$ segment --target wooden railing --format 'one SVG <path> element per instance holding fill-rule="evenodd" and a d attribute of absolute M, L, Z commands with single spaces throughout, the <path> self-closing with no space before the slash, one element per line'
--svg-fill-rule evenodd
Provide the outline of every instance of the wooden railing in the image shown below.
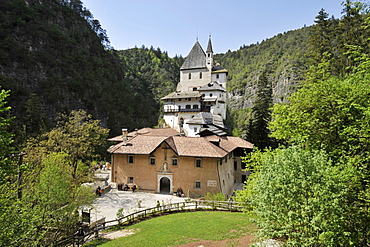
<path fill-rule="evenodd" d="M 75 236 L 71 236 L 61 240 L 54 246 L 79 246 L 86 242 L 88 239 L 95 238 L 99 237 L 99 232 L 107 229 L 114 226 L 126 226 L 142 220 L 149 219 L 153 216 L 158 216 L 165 215 L 169 213 L 173 213 L 190 211 L 209 210 L 211 211 L 218 210 L 234 212 L 242 212 L 244 207 L 241 203 L 230 201 L 216 201 L 194 200 L 188 200 L 188 201 L 177 203 L 161 205 L 156 207 L 144 209 L 127 215 L 121 218 L 101 223 L 95 223 L 93 227 L 87 230 L 85 236 L 81 237 Z"/>

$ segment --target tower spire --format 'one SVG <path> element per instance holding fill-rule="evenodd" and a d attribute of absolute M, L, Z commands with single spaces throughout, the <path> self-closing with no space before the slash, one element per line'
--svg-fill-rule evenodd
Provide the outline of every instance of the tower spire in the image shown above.
<path fill-rule="evenodd" d="M 211 33 L 209 36 L 208 44 L 207 48 L 206 53 L 213 53 L 213 51 L 211 39 Z"/>

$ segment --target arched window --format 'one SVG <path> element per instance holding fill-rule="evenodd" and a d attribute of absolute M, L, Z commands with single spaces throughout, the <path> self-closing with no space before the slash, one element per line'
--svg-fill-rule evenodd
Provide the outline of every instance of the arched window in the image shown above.
<path fill-rule="evenodd" d="M 189 81 L 191 78 L 191 73 L 189 73 L 189 76 L 188 74 L 189 77 Z"/>

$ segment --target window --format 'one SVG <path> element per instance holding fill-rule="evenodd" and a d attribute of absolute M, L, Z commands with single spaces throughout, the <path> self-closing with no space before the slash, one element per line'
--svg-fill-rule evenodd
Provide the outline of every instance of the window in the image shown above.
<path fill-rule="evenodd" d="M 128 155 L 128 163 L 133 164 L 134 162 L 134 155 Z"/>
<path fill-rule="evenodd" d="M 189 73 L 188 78 L 190 81 L 191 77 L 191 73 Z"/>
<path fill-rule="evenodd" d="M 199 106 L 197 105 L 193 105 L 193 109 L 198 109 Z"/>
<path fill-rule="evenodd" d="M 196 134 L 197 132 L 197 128 L 195 126 L 194 131 Z"/>
<path fill-rule="evenodd" d="M 193 91 L 197 91 L 197 88 L 195 87 L 194 86 Z"/>
<path fill-rule="evenodd" d="M 129 177 L 129 183 L 134 183 L 134 178 L 133 177 Z"/>
<path fill-rule="evenodd" d="M 198 167 L 202 167 L 202 159 L 198 158 L 196 158 L 195 161 L 195 166 Z"/>
<path fill-rule="evenodd" d="M 234 169 L 236 172 L 237 168 L 237 161 L 234 161 Z"/>
<path fill-rule="evenodd" d="M 191 105 L 186 105 L 186 109 L 191 109 Z"/>
<path fill-rule="evenodd" d="M 152 165 L 156 165 L 156 158 L 154 157 L 150 157 L 149 160 L 149 164 Z"/>
<path fill-rule="evenodd" d="M 219 74 L 216 74 L 216 78 L 219 79 Z"/>
<path fill-rule="evenodd" d="M 202 79 L 202 72 L 200 72 L 200 79 Z"/>
<path fill-rule="evenodd" d="M 178 159 L 176 158 L 172 158 L 172 164 L 173 166 L 177 166 L 178 164 Z"/>
<path fill-rule="evenodd" d="M 246 164 L 243 162 L 241 162 L 241 168 L 242 170 L 246 169 Z"/>
<path fill-rule="evenodd" d="M 212 97 L 213 95 L 211 92 L 209 96 Z"/>
<path fill-rule="evenodd" d="M 201 189 L 201 182 L 199 181 L 195 181 L 195 187 L 193 188 L 197 189 Z"/>

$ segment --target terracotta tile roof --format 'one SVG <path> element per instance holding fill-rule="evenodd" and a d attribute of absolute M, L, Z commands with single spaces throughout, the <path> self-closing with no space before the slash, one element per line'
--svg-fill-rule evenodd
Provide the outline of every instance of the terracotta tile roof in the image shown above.
<path fill-rule="evenodd" d="M 144 128 L 128 133 L 128 137 L 132 137 L 139 134 L 140 135 L 159 136 L 165 136 L 167 137 L 180 134 L 179 133 L 179 132 L 172 128 Z M 108 141 L 122 142 L 122 135 L 121 135 L 108 139 Z"/>
<path fill-rule="evenodd" d="M 233 151 L 234 149 L 239 148 L 253 149 L 253 144 L 239 137 L 227 136 L 224 136 L 220 137 L 221 142 L 220 143 L 220 147 L 224 149 L 229 152 Z"/>
<path fill-rule="evenodd" d="M 112 146 L 107 151 L 114 154 L 150 154 L 164 141 L 180 156 L 203 157 L 223 158 L 223 157 L 237 148 L 244 148 L 253 149 L 253 144 L 238 137 L 225 136 L 221 137 L 214 135 L 203 137 L 191 137 L 177 136 L 178 132 L 176 130 L 169 128 L 159 129 L 145 128 L 143 129 L 129 133 L 129 137 L 126 143 L 122 142 Z M 172 133 L 176 133 L 177 135 L 167 136 Z M 135 132 L 135 135 L 131 136 L 130 135 Z"/>
<path fill-rule="evenodd" d="M 178 135 L 179 133 L 178 131 L 172 128 L 144 128 L 139 130 L 131 132 L 127 135 L 132 136 L 139 134 L 141 135 L 156 136 L 163 136 L 170 137 L 168 136 Z"/>
<path fill-rule="evenodd" d="M 141 135 L 137 135 L 127 140 L 126 146 L 124 142 L 122 142 L 112 146 L 108 149 L 108 152 L 116 154 L 150 154 L 168 137 L 164 136 L 153 136 Z"/>
<path fill-rule="evenodd" d="M 180 156 L 204 157 L 208 157 L 221 158 L 228 154 L 227 153 L 227 152 L 208 141 L 206 138 L 200 137 L 188 137 L 178 136 L 174 136 L 172 137 L 173 141 L 173 145 L 176 147 L 177 153 Z M 168 144 L 167 140 L 166 141 Z"/>

